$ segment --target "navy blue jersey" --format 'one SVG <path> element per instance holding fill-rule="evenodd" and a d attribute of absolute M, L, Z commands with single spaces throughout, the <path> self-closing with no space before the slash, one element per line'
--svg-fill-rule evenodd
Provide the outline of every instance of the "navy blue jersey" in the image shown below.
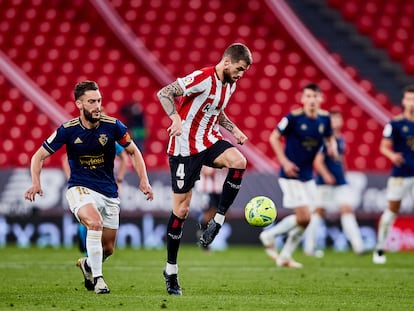
<path fill-rule="evenodd" d="M 327 148 L 324 146 L 322 151 L 324 155 L 324 163 L 330 173 L 334 176 L 336 181 L 334 185 L 343 185 L 347 183 L 345 177 L 343 162 L 345 151 L 345 142 L 343 137 L 336 137 L 337 146 L 338 152 L 338 158 L 334 159 L 327 154 Z M 324 185 L 325 183 L 321 175 L 317 173 L 316 178 L 316 183 L 319 185 Z"/>
<path fill-rule="evenodd" d="M 70 168 L 70 177 L 68 181 L 68 188 L 75 186 L 83 186 L 109 197 L 113 198 L 118 197 L 117 186 L 114 177 L 114 160 L 116 153 L 116 148 L 115 144 L 117 140 L 121 146 L 125 147 L 129 145 L 131 141 L 125 125 L 117 119 L 107 116 L 101 116 L 99 126 L 92 129 L 88 129 L 83 126 L 79 118 L 73 119 L 63 124 L 43 143 L 43 147 L 51 154 L 55 152 L 65 144 Z"/>
<path fill-rule="evenodd" d="M 393 165 L 392 169 L 391 176 L 406 177 L 410 177 L 414 176 L 414 122 L 408 120 L 402 116 L 398 116 L 387 124 L 384 128 L 383 133 L 383 137 L 392 140 L 393 148 L 394 151 L 402 154 L 404 158 L 404 162 L 401 166 L 397 166 Z"/>
<path fill-rule="evenodd" d="M 276 129 L 286 138 L 285 149 L 285 153 L 288 159 L 300 168 L 299 176 L 295 178 L 304 181 L 312 179 L 313 175 L 313 162 L 316 154 L 324 144 L 324 139 L 332 135 L 332 130 L 329 113 L 325 111 L 321 110 L 315 119 L 309 118 L 301 108 L 293 111 L 283 118 L 278 124 Z M 282 166 L 280 174 L 280 177 L 287 178 L 291 178 L 286 175 Z"/>

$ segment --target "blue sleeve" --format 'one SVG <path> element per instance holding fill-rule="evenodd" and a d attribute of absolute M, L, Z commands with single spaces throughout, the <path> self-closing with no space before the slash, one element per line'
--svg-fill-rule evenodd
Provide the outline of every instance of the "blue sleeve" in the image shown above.
<path fill-rule="evenodd" d="M 117 155 L 118 155 L 124 150 L 124 146 L 123 148 L 118 142 L 115 142 L 116 154 Z"/>

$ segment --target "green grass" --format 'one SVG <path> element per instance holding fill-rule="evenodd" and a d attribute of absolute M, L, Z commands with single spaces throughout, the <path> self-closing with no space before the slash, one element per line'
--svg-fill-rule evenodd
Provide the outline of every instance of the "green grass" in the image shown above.
<path fill-rule="evenodd" d="M 162 272 L 166 255 L 164 250 L 145 250 L 119 249 L 104 265 L 104 273 L 106 281 L 111 290 L 110 295 L 97 295 L 84 289 L 82 276 L 75 264 L 76 260 L 80 255 L 77 249 L 40 249 L 36 248 L 22 249 L 8 247 L 0 249 L 0 310 L 181 310 L 365 310 L 414 310 L 414 253 L 388 253 L 388 263 L 383 266 L 372 265 L 370 253 L 364 256 L 356 256 L 349 252 L 343 253 L 327 252 L 324 258 L 320 259 L 306 257 L 300 252 L 295 253 L 295 258 L 306 266 L 302 269 L 277 268 L 271 260 L 267 258 L 260 247 L 246 247 L 232 246 L 226 251 L 205 253 L 194 246 L 182 246 L 179 255 L 180 270 L 179 275 L 183 293 L 182 297 L 169 296 L 166 292 Z"/>

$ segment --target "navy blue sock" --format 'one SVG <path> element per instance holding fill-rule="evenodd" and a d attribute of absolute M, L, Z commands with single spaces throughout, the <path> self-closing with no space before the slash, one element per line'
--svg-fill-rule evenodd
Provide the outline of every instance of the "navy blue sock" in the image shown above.
<path fill-rule="evenodd" d="M 238 193 L 241 186 L 243 176 L 245 169 L 240 169 L 230 168 L 228 172 L 227 176 L 223 185 L 222 195 L 221 195 L 219 204 L 218 209 L 219 214 L 225 215 L 227 211 L 231 205 L 234 201 Z"/>
<path fill-rule="evenodd" d="M 166 238 L 167 246 L 167 262 L 171 264 L 177 264 L 177 256 L 180 243 L 182 235 L 183 227 L 185 220 L 178 217 L 172 213 L 169 219 L 167 226 L 167 234 Z"/>

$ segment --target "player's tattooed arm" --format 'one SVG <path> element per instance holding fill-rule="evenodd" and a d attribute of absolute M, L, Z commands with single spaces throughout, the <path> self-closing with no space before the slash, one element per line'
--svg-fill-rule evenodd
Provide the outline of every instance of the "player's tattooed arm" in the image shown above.
<path fill-rule="evenodd" d="M 243 145 L 248 139 L 248 137 L 231 121 L 230 121 L 223 111 L 219 116 L 219 121 L 218 119 L 219 124 L 233 134 L 233 135 L 237 141 L 238 144 Z"/>
<path fill-rule="evenodd" d="M 233 122 L 229 120 L 227 116 L 226 116 L 224 112 L 222 112 L 219 117 L 219 125 L 220 125 L 226 129 L 231 132 L 233 132 L 235 126 Z"/>
<path fill-rule="evenodd" d="M 183 95 L 184 91 L 183 90 L 180 86 L 177 81 L 174 81 L 174 82 L 164 87 L 160 90 L 158 91 L 157 96 L 164 110 L 167 114 L 169 116 L 170 116 L 176 113 L 176 107 L 175 103 L 174 98 L 175 97 Z"/>

